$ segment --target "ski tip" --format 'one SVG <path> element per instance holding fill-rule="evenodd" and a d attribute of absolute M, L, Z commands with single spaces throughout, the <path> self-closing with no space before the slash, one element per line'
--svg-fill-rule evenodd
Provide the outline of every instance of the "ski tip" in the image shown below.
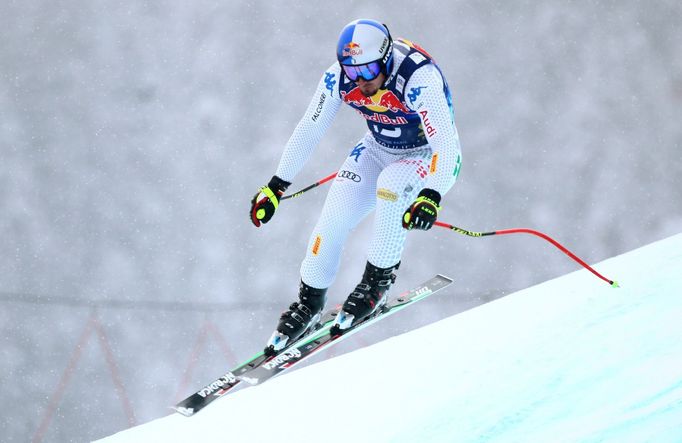
<path fill-rule="evenodd" d="M 450 283 L 454 282 L 454 280 L 453 279 L 442 274 L 437 274 L 437 277 L 439 277 L 446 280 Z"/>
<path fill-rule="evenodd" d="M 615 288 L 619 288 L 620 286 L 617 281 L 611 281 L 610 284 L 611 282 L 611 287 Z"/>
<path fill-rule="evenodd" d="M 194 413 L 194 409 L 192 408 L 188 408 L 180 406 L 175 406 L 171 408 L 173 409 L 180 414 L 186 417 L 190 417 L 195 414 Z"/>

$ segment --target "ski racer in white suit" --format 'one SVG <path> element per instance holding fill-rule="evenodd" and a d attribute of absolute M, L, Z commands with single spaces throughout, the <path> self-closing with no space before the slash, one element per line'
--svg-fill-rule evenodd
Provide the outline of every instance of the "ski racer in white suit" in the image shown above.
<path fill-rule="evenodd" d="M 367 263 L 361 281 L 345 301 L 342 312 L 337 318 L 337 329 L 342 330 L 370 315 L 386 301 L 387 291 L 395 279 L 407 233 L 412 229 L 430 230 L 437 217 L 441 198 L 455 183 L 461 164 L 461 153 L 450 92 L 445 78 L 431 56 L 419 46 L 405 39 L 393 40 L 386 26 L 376 21 L 363 19 L 351 22 L 342 30 L 337 47 L 337 61 L 323 75 L 307 110 L 286 145 L 276 172 L 267 186 L 262 187 L 252 201 L 250 217 L 257 228 L 270 220 L 278 206 L 279 200 L 312 153 L 344 102 L 356 110 L 366 121 L 369 131 L 351 150 L 332 185 L 317 223 L 311 236 L 302 266 L 298 300 L 283 315 L 265 350 L 266 354 L 273 355 L 298 338 L 318 322 L 326 301 L 326 291 L 333 282 L 338 269 L 342 248 L 351 230 L 371 211 L 375 210 L 374 234 L 367 253 Z"/>

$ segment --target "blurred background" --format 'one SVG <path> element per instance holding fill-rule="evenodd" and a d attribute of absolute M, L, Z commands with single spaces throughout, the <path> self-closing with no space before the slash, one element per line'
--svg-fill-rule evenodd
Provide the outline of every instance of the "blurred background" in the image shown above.
<path fill-rule="evenodd" d="M 444 199 L 440 220 L 477 231 L 519 227 L 536 228 L 556 238 L 591 264 L 682 231 L 682 3 L 675 1 L 494 2 L 347 2 L 342 6 L 319 2 L 120 1 L 4 0 L 0 6 L 0 262 L 1 394 L 6 406 L 0 420 L 2 441 L 82 441 L 98 438 L 172 412 L 168 407 L 263 347 L 281 312 L 296 296 L 299 266 L 328 188 L 320 188 L 283 205 L 272 222 L 258 230 L 247 219 L 250 198 L 274 173 L 285 142 L 306 108 L 322 73 L 334 61 L 336 40 L 343 25 L 360 16 L 384 21 L 394 34 L 419 43 L 435 56 L 450 83 L 464 155 L 460 179 Z M 451 289 L 346 342 L 333 352 L 343 352 L 452 315 L 517 290 L 580 268 L 543 240 L 523 235 L 472 239 L 438 228 L 410 234 L 395 290 L 404 290 L 440 272 L 457 280 Z M 365 122 L 346 107 L 291 188 L 297 190 L 336 170 L 366 130 Z M 336 283 L 330 291 L 331 303 L 341 302 L 360 279 L 371 225 L 371 216 L 350 236 Z M 628 275 L 612 275 L 623 285 L 627 285 Z"/>

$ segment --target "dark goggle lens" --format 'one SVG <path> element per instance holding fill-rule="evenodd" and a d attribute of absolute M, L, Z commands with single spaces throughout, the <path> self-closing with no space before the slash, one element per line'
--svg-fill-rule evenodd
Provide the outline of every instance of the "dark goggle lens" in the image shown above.
<path fill-rule="evenodd" d="M 381 72 L 381 67 L 379 62 L 375 61 L 362 65 L 357 66 L 341 65 L 346 75 L 351 81 L 355 81 L 361 77 L 365 80 L 368 81 L 374 80 Z"/>

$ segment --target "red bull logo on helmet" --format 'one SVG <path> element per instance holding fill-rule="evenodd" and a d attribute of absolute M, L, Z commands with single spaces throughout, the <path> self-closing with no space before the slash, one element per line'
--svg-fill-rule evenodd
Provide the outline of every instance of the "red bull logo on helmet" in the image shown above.
<path fill-rule="evenodd" d="M 345 57 L 353 57 L 358 56 L 363 54 L 363 53 L 362 49 L 358 43 L 353 42 L 349 42 L 349 43 L 345 45 L 343 51 L 342 55 Z"/>
<path fill-rule="evenodd" d="M 341 92 L 343 100 L 348 104 L 358 107 L 364 107 L 371 111 L 381 113 L 388 112 L 399 113 L 397 112 L 408 113 L 412 112 L 391 90 L 379 90 L 374 96 L 368 97 L 363 94 L 358 86 L 346 93 Z"/>

